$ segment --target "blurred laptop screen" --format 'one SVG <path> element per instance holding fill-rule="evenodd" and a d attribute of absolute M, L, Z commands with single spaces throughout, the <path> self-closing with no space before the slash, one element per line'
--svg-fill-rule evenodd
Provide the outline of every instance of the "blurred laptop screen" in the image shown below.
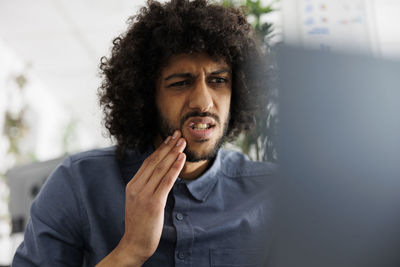
<path fill-rule="evenodd" d="M 400 266 L 400 100 L 400 62 L 382 60 L 348 54 L 338 54 L 284 47 L 279 51 L 278 62 L 280 75 L 279 102 L 280 113 L 279 146 L 281 197 L 278 208 L 276 239 L 271 253 L 272 267 L 367 266 Z"/>

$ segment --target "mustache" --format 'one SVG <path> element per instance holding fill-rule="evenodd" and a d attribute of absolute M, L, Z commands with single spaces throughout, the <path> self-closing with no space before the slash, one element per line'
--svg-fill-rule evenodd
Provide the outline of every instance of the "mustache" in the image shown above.
<path fill-rule="evenodd" d="M 220 120 L 218 115 L 214 114 L 215 113 L 205 112 L 194 111 L 186 114 L 181 118 L 180 123 L 180 127 L 181 129 L 185 121 L 192 117 L 210 117 L 214 119 L 218 124 L 220 124 Z"/>

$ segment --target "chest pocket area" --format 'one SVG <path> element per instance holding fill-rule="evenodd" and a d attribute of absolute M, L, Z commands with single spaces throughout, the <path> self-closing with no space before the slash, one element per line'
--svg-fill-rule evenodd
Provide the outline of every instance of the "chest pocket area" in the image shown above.
<path fill-rule="evenodd" d="M 212 267 L 262 267 L 264 260 L 265 256 L 267 253 L 261 249 L 240 249 L 220 248 L 215 249 L 210 249 L 210 262 Z"/>

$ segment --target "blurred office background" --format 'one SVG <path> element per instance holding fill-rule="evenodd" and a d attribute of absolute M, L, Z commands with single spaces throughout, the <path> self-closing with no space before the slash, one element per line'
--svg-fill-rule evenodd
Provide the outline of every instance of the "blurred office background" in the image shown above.
<path fill-rule="evenodd" d="M 23 230 L 27 220 L 26 216 L 30 203 L 49 173 L 62 159 L 67 154 L 93 148 L 108 146 L 113 143 L 103 134 L 104 130 L 101 125 L 101 113 L 97 101 L 97 89 L 100 83 L 98 68 L 101 57 L 109 54 L 112 40 L 126 30 L 126 21 L 146 2 L 141 0 L 82 0 L 78 1 L 54 0 L 1 0 L 0 5 L 0 267 L 9 265 L 15 249 L 22 240 Z M 269 21 L 276 25 L 276 36 L 271 40 L 279 43 L 281 18 L 278 1 L 265 0 L 258 3 L 259 7 L 266 6 L 274 6 L 274 11 L 262 17 L 262 22 Z M 229 1 L 234 4 L 246 4 L 246 1 Z M 249 16 L 253 23 L 258 18 Z"/>
<path fill-rule="evenodd" d="M 35 162 L 41 162 L 61 157 L 67 153 L 71 153 L 91 148 L 109 145 L 110 141 L 102 136 L 100 123 L 101 115 L 97 104 L 96 91 L 99 84 L 98 67 L 100 57 L 108 54 L 112 39 L 124 30 L 126 19 L 135 13 L 143 1 L 90 1 L 40 0 L 36 1 L 18 0 L 1 0 L 0 5 L 0 173 L 0 264 L 7 265 L 15 247 L 20 241 L 20 236 L 10 240 L 9 235 L 13 232 L 8 204 L 10 193 L 5 175 L 8 170 L 14 167 Z M 20 199 L 24 200 L 26 192 L 22 190 L 20 182 Z M 26 180 L 31 179 L 29 170 L 25 175 Z"/>

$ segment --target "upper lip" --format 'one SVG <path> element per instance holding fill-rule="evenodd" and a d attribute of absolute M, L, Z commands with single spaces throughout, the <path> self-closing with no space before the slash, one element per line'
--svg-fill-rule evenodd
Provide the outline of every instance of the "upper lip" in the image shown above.
<path fill-rule="evenodd" d="M 212 118 L 208 117 L 193 117 L 187 121 L 186 125 L 190 127 L 194 125 L 195 124 L 199 123 L 204 124 L 208 124 L 212 126 L 216 125 L 215 124 L 215 122 Z"/>

